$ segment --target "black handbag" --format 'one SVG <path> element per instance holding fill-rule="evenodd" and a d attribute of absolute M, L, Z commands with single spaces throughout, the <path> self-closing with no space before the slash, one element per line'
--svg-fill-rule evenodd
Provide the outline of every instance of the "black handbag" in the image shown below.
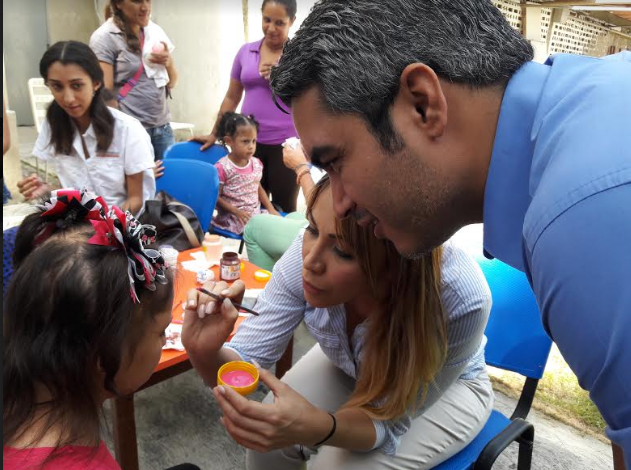
<path fill-rule="evenodd" d="M 164 191 L 159 191 L 154 199 L 145 201 L 145 211 L 139 216 L 140 223 L 154 225 L 157 231 L 156 245 L 170 245 L 179 251 L 200 247 L 204 236 L 204 232 L 198 219 L 193 210 Z"/>

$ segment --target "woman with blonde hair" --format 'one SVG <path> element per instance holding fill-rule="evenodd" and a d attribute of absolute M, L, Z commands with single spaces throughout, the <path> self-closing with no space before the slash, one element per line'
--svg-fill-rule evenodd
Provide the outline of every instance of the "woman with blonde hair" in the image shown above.
<path fill-rule="evenodd" d="M 466 446 L 478 434 L 492 410 L 493 394 L 484 363 L 484 330 L 491 306 L 489 289 L 477 264 L 455 246 L 446 245 L 417 260 L 402 258 L 390 242 L 373 237 L 372 227 L 360 227 L 352 220 L 335 221 L 329 181 L 325 176 L 311 192 L 307 213 L 309 225 L 275 266 L 271 280 L 255 305 L 260 315 L 246 320 L 230 343 L 224 344 L 238 316 L 230 301 L 239 300 L 245 287 L 238 280 L 228 290 L 225 283 L 205 286 L 228 299 L 220 304 L 194 290 L 190 294 L 183 330 L 183 342 L 196 369 L 213 392 L 223 412 L 222 424 L 236 441 L 247 448 L 248 469 L 297 469 L 311 459 L 310 468 L 325 469 L 431 468 Z M 261 379 L 272 391 L 262 403 L 253 402 L 216 383 L 218 367 L 234 359 L 258 362 Z M 279 381 L 265 369 L 278 361 L 295 329 L 303 321 L 318 343 Z"/>

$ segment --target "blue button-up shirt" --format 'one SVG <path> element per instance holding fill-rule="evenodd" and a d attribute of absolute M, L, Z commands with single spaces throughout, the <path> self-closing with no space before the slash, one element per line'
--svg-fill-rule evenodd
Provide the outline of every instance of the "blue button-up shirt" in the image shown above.
<path fill-rule="evenodd" d="M 588 390 L 608 425 L 608 436 L 624 449 L 629 469 L 631 461 L 631 52 L 605 60 L 564 54 L 551 57 L 545 64 L 527 63 L 509 81 L 502 103 L 485 192 L 484 213 L 484 245 L 488 253 L 525 272 L 529 278 L 541 309 L 545 326 L 584 388 Z"/>

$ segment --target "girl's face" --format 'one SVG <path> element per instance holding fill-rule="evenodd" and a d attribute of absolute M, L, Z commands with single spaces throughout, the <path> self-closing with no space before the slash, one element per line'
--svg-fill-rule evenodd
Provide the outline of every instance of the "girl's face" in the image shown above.
<path fill-rule="evenodd" d="M 151 0 L 122 0 L 116 4 L 117 8 L 121 11 L 125 19 L 130 25 L 134 25 L 142 27 L 148 26 L 151 12 Z"/>
<path fill-rule="evenodd" d="M 288 38 L 289 31 L 293 23 L 295 18 L 290 18 L 287 14 L 286 8 L 281 4 L 274 2 L 267 2 L 263 8 L 262 13 L 262 28 L 265 38 L 266 43 L 272 47 L 277 48 L 282 47 Z"/>
<path fill-rule="evenodd" d="M 60 62 L 54 62 L 49 68 L 46 83 L 51 91 L 56 102 L 72 119 L 79 119 L 88 113 L 93 99 L 94 93 L 100 88 L 101 83 L 93 81 L 86 71 L 78 65 L 70 63 L 65 65 Z"/>
<path fill-rule="evenodd" d="M 115 378 L 116 385 L 122 394 L 128 394 L 134 392 L 144 384 L 151 376 L 160 359 L 163 347 L 166 343 L 165 330 L 172 320 L 172 299 L 168 303 L 168 308 L 156 315 L 153 319 L 149 321 L 143 329 L 142 335 L 138 340 L 135 346 L 133 357 L 126 355 L 123 360 L 120 368 Z"/>
<path fill-rule="evenodd" d="M 335 219 L 330 188 L 326 188 L 320 195 L 313 208 L 309 225 L 305 232 L 302 251 L 303 259 L 303 282 L 305 298 L 312 306 L 322 308 L 350 302 L 354 300 L 371 296 L 369 283 L 357 260 L 343 250 L 338 241 L 335 228 Z"/>
<path fill-rule="evenodd" d="M 237 128 L 234 136 L 225 136 L 225 143 L 231 148 L 231 153 L 236 159 L 245 160 L 249 160 L 254 154 L 256 150 L 257 131 L 255 127 L 250 125 L 244 125 Z"/>

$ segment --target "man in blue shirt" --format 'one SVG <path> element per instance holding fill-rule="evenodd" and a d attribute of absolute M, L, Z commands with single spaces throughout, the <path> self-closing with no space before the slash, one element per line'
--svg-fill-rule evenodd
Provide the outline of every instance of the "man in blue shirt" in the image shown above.
<path fill-rule="evenodd" d="M 507 23 L 500 11 L 487 1 L 393 0 L 385 3 L 378 0 L 324 0 L 314 7 L 272 73 L 271 84 L 276 96 L 292 107 L 293 118 L 306 153 L 330 174 L 336 212 L 340 216 L 354 216 L 360 224 L 373 225 L 375 236 L 389 238 L 404 255 L 419 256 L 448 239 L 461 226 L 484 221 L 486 252 L 527 273 L 541 309 L 545 327 L 608 423 L 608 435 L 631 458 L 631 202 L 631 54 L 614 56 L 609 60 L 567 55 L 554 56 L 545 64 L 533 63 L 531 45 Z"/>

